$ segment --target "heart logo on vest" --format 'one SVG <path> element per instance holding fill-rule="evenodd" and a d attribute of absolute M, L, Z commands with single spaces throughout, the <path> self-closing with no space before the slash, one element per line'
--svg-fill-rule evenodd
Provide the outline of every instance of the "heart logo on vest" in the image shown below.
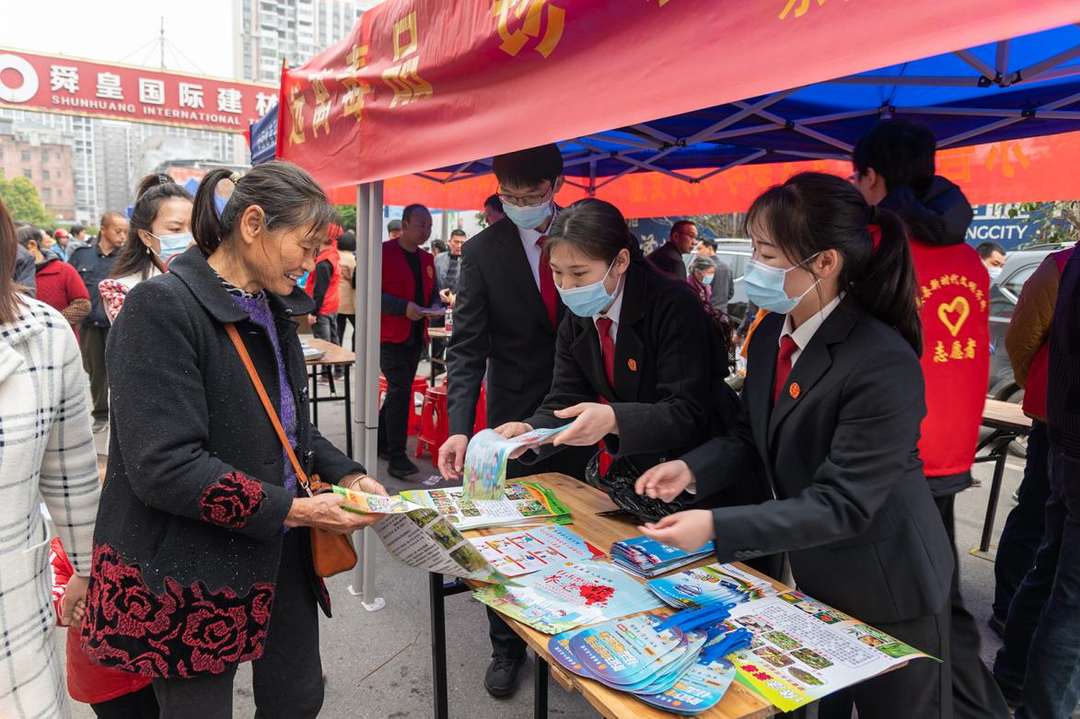
<path fill-rule="evenodd" d="M 938 312 L 938 317 L 948 329 L 953 337 L 956 337 L 964 324 L 970 313 L 970 306 L 966 298 L 958 296 L 953 299 L 951 303 L 943 303 L 939 305 Z"/>

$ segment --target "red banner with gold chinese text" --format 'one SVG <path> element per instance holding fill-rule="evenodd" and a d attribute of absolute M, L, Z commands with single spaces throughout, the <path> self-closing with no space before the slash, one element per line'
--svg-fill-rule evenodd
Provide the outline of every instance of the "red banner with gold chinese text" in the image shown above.
<path fill-rule="evenodd" d="M 1078 19 L 1077 1 L 965 0 L 691 0 L 388 0 L 362 16 L 347 38 L 303 66 L 283 74 L 278 156 L 305 166 L 327 188 L 404 175 L 690 111 L 1064 25 Z"/>

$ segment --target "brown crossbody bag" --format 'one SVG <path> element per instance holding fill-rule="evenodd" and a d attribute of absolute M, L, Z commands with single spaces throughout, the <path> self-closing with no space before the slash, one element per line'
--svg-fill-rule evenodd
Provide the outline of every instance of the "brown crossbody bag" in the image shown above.
<path fill-rule="evenodd" d="M 309 496 L 333 490 L 330 485 L 322 482 L 316 474 L 309 479 L 300 464 L 283 428 L 236 327 L 232 324 L 226 324 L 225 328 L 245 367 L 263 406 L 293 466 L 297 480 Z M 350 536 L 312 527 L 310 531 L 313 562 L 316 574 L 321 577 L 329 577 L 352 569 L 357 564 L 357 557 Z"/>

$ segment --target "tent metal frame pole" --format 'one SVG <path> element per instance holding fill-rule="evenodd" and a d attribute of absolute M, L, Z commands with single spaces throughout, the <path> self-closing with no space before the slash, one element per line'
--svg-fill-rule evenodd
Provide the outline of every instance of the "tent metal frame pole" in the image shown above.
<path fill-rule="evenodd" d="M 1030 117 L 1037 118 L 1040 112 L 1046 112 L 1055 111 L 1062 107 L 1072 104 L 1080 100 L 1080 92 L 1054 101 L 1036 108 L 1026 115 L 1020 117 L 1008 118 L 944 139 L 937 144 L 939 148 L 947 146 L 1006 126 L 1024 121 Z"/>
<path fill-rule="evenodd" d="M 741 110 L 720 121 L 686 138 L 684 144 L 688 146 L 713 136 L 719 131 L 731 126 L 752 115 L 756 114 L 765 117 L 760 113 L 770 106 L 803 88 L 800 86 L 772 94 L 753 104 L 745 103 L 731 103 Z"/>
<path fill-rule="evenodd" d="M 726 170 L 755 160 L 768 153 L 765 149 L 760 149 L 739 159 L 726 164 L 707 173 L 697 178 L 695 182 L 702 182 Z"/>
<path fill-rule="evenodd" d="M 358 359 L 354 366 L 354 424 L 351 428 L 362 464 L 372 473 L 377 466 L 378 400 L 379 365 L 378 361 L 381 302 L 370 299 L 381 297 L 383 182 L 377 182 L 357 185 L 357 269 L 356 306 L 365 308 L 358 314 L 354 337 L 354 350 Z M 376 611 L 385 607 L 385 600 L 376 593 L 376 538 L 373 529 L 365 529 L 352 535 L 359 559 L 352 573 L 352 582 L 348 587 L 350 594 L 360 597 L 362 606 L 368 611 Z"/>
<path fill-rule="evenodd" d="M 788 127 L 793 131 L 850 153 L 855 149 L 852 145 L 818 131 L 802 126 L 801 122 L 790 121 L 773 113 L 759 109 L 753 111 L 755 115 L 774 123 Z M 735 105 L 749 110 L 753 107 L 744 102 L 736 102 Z"/>

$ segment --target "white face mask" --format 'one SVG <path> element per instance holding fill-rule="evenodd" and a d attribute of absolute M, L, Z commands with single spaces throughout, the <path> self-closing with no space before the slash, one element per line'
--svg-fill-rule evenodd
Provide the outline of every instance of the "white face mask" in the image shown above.
<path fill-rule="evenodd" d="M 194 240 L 191 232 L 176 233 L 158 236 L 148 232 L 153 237 L 159 240 L 160 250 L 158 256 L 164 263 L 172 257 L 184 251 Z"/>
<path fill-rule="evenodd" d="M 988 272 L 991 279 L 996 281 L 1001 276 L 1003 268 L 1001 267 L 988 267 Z"/>

